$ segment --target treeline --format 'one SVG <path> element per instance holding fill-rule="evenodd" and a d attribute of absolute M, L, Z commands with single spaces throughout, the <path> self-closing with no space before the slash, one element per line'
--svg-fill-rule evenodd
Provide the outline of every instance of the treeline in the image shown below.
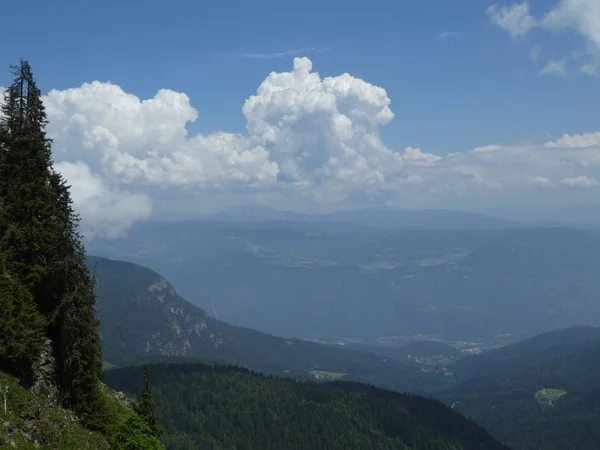
<path fill-rule="evenodd" d="M 164 428 L 163 440 L 169 449 L 178 450 L 270 450 L 338 450 L 390 450 L 416 448 L 421 450 L 478 449 L 498 450 L 507 448 L 494 440 L 485 430 L 439 402 L 416 396 L 400 394 L 357 383 L 341 382 L 321 384 L 267 376 L 239 368 L 192 363 L 188 364 L 157 364 L 149 366 L 158 413 Z M 106 383 L 113 388 L 134 394 L 141 390 L 141 367 L 120 368 L 106 372 Z"/>
<path fill-rule="evenodd" d="M 78 216 L 74 211 L 67 182 L 52 166 L 51 140 L 45 134 L 47 119 L 40 92 L 29 64 L 22 60 L 18 66 L 11 67 L 14 80 L 5 92 L 0 115 L 0 369 L 18 377 L 22 383 L 47 400 L 73 410 L 88 429 L 107 433 L 110 412 L 101 387 L 102 358 L 93 279 L 85 264 L 84 248 L 77 230 Z"/>

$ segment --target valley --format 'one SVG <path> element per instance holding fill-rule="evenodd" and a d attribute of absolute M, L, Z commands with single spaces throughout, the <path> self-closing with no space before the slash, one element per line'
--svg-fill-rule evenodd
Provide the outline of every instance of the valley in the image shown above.
<path fill-rule="evenodd" d="M 481 342 L 433 340 L 423 335 L 393 339 L 343 339 L 335 341 L 283 338 L 221 322 L 179 296 L 168 281 L 155 272 L 134 264 L 89 256 L 87 262 L 95 271 L 97 278 L 97 293 L 105 358 L 112 363 L 106 373 L 118 378 L 131 367 L 165 365 L 177 370 L 195 371 L 194 364 L 215 364 L 217 368 L 232 364 L 291 380 L 322 383 L 358 382 L 402 392 L 410 392 L 441 400 L 451 409 L 467 416 L 486 427 L 495 438 L 515 449 L 530 450 L 564 450 L 573 442 L 582 450 L 593 450 L 600 436 L 596 437 L 594 423 L 598 419 L 596 393 L 600 393 L 600 379 L 596 378 L 600 347 L 600 329 L 588 326 L 569 327 L 508 344 L 514 336 L 500 336 L 486 346 Z M 576 410 L 578 419 L 570 419 Z M 173 429 L 182 439 L 181 430 Z"/>
<path fill-rule="evenodd" d="M 225 222 L 205 220 L 192 222 L 151 223 L 135 226 L 128 236 L 114 241 L 95 240 L 90 243 L 90 252 L 103 256 L 131 261 L 154 269 L 167 278 L 182 296 L 217 318 L 233 324 L 283 336 L 327 342 L 404 342 L 417 339 L 439 340 L 464 349 L 489 349 L 521 340 L 543 332 L 576 324 L 598 325 L 600 314 L 600 282 L 596 274 L 599 270 L 600 234 L 591 230 L 548 227 L 449 230 L 435 229 L 373 229 L 351 223 L 290 222 L 286 221 Z"/>

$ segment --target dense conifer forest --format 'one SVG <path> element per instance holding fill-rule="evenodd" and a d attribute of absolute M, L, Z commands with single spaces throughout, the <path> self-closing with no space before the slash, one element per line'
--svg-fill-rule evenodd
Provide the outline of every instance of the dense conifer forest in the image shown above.
<path fill-rule="evenodd" d="M 468 379 L 450 390 L 436 395 L 449 404 L 454 404 L 456 410 L 473 418 L 497 438 L 519 450 L 562 450 L 566 449 L 593 450 L 600 448 L 600 349 L 600 329 L 589 327 L 574 327 L 542 334 L 532 339 L 473 357 L 460 360 L 454 364 L 457 375 Z"/>
<path fill-rule="evenodd" d="M 165 433 L 163 439 L 169 449 L 180 450 L 204 449 L 209 450 L 241 449 L 272 450 L 288 449 L 293 450 L 357 450 L 370 449 L 387 450 L 404 449 L 434 450 L 459 449 L 498 450 L 507 448 L 493 439 L 485 430 L 439 402 L 417 396 L 401 394 L 358 383 L 336 382 L 322 384 L 267 376 L 232 366 L 214 366 L 198 363 L 184 364 L 154 364 L 149 366 L 157 408 Z M 142 390 L 142 367 L 129 367 L 107 371 L 106 381 L 112 388 L 133 394 Z"/>
<path fill-rule="evenodd" d="M 52 166 L 51 140 L 45 134 L 46 115 L 40 92 L 28 62 L 21 60 L 17 66 L 11 67 L 13 82 L 3 95 L 0 121 L 0 312 L 0 370 L 17 380 L 48 407 L 59 406 L 75 413 L 78 421 L 88 430 L 98 432 L 111 440 L 114 449 L 123 444 L 136 433 L 121 433 L 121 439 L 116 439 L 119 429 L 109 425 L 115 421 L 102 386 L 102 356 L 93 279 L 85 264 L 85 252 L 77 229 L 78 217 L 73 208 L 68 185 L 65 180 Z M 139 429 L 145 426 L 143 417 L 133 414 L 122 424 Z M 153 435 L 147 446 L 138 448 L 162 448 Z M 18 403 L 12 390 L 8 395 L 7 403 Z"/>

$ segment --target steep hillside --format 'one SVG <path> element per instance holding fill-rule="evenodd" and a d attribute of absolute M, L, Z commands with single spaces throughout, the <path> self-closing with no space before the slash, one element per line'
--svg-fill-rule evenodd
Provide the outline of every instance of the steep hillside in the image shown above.
<path fill-rule="evenodd" d="M 230 323 L 280 335 L 330 340 L 342 337 L 373 339 L 383 336 L 437 335 L 447 341 L 464 340 L 492 343 L 498 335 L 515 341 L 553 329 L 575 325 L 600 325 L 600 295 L 600 234 L 592 231 L 554 228 L 483 230 L 379 230 L 352 228 L 333 229 L 330 224 L 285 222 L 206 222 L 148 223 L 137 225 L 126 238 L 112 242 L 93 241 L 92 252 L 135 262 L 153 268 L 169 279 L 183 296 L 217 317 Z"/>
<path fill-rule="evenodd" d="M 241 365 L 263 372 L 293 376 L 333 377 L 366 382 L 402 391 L 427 392 L 438 389 L 449 382 L 443 375 L 424 371 L 415 364 L 403 363 L 375 355 L 292 339 L 284 339 L 249 329 L 233 326 L 210 317 L 201 309 L 192 305 L 177 295 L 171 285 L 157 273 L 135 264 L 92 257 L 88 257 L 88 264 L 96 276 L 97 284 L 96 288 L 105 360 L 111 363 L 121 365 L 145 356 L 158 355 L 195 357 L 207 360 L 222 360 Z"/>
<path fill-rule="evenodd" d="M 517 449 L 538 450 L 600 449 L 600 432 L 598 428 L 600 421 L 600 328 L 578 327 L 545 334 L 521 343 L 458 361 L 453 369 L 456 375 L 465 379 L 461 384 L 437 396 L 488 429 L 493 435 Z"/>
<path fill-rule="evenodd" d="M 340 382 L 321 384 L 269 377 L 233 367 L 213 367 L 201 364 L 181 365 L 152 365 L 150 369 L 159 412 L 165 431 L 164 442 L 172 450 L 219 450 L 223 449 L 300 450 L 406 450 L 410 448 L 426 450 L 500 450 L 505 448 L 488 435 L 485 430 L 438 402 L 415 396 L 408 396 L 354 383 Z M 139 391 L 140 368 L 112 369 L 105 377 L 112 388 L 134 393 Z"/>
<path fill-rule="evenodd" d="M 58 407 L 50 402 L 45 397 L 36 395 L 22 386 L 16 378 L 0 371 L 0 449 L 5 450 L 13 449 L 26 450 L 40 449 L 45 450 L 101 450 L 130 449 L 132 445 L 142 445 L 134 448 L 142 448 L 146 450 L 164 450 L 164 447 L 145 430 L 145 426 L 132 409 L 132 401 L 122 394 L 103 387 L 103 392 L 108 408 L 105 426 L 106 430 L 105 435 L 86 429 L 76 415 L 71 411 Z M 3 410 L 6 397 L 6 412 Z"/>

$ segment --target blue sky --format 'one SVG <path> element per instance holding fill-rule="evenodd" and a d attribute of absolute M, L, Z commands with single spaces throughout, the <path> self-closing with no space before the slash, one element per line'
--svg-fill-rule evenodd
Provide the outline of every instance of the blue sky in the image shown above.
<path fill-rule="evenodd" d="M 20 2 L 10 2 L 3 6 L 4 24 L 0 32 L 0 60 L 6 65 L 23 57 L 30 60 L 44 90 L 69 88 L 91 80 L 110 81 L 145 99 L 163 87 L 187 93 L 201 117 L 191 128 L 204 132 L 217 130 L 242 131 L 245 123 L 239 107 L 270 71 L 288 70 L 293 56 L 257 59 L 233 56 L 248 53 L 275 53 L 307 48 L 330 49 L 326 52 L 305 52 L 321 75 L 336 75 L 347 72 L 386 89 L 397 117 L 383 132 L 390 147 L 419 146 L 431 152 L 443 154 L 490 143 L 511 143 L 543 140 L 567 133 L 594 131 L 600 87 L 596 79 L 583 76 L 564 79 L 539 75 L 539 66 L 529 61 L 533 38 L 514 41 L 489 21 L 484 10 L 494 2 L 477 0 L 404 2 L 380 1 L 365 2 L 325 1 L 282 2 L 278 1 L 123 1 L 86 2 L 63 0 L 59 2 L 32 1 L 28 33 L 24 35 L 20 19 L 26 14 Z M 538 1 L 531 5 L 535 11 L 546 12 L 555 1 Z M 561 41 L 554 36 L 544 36 L 534 42 L 558 46 Z M 452 38 L 439 39 L 442 32 L 460 33 Z"/>
<path fill-rule="evenodd" d="M 549 163 L 539 147 L 566 134 L 597 133 L 600 86 L 597 73 L 600 49 L 600 8 L 595 0 L 535 0 L 528 2 L 465 0 L 453 2 L 439 0 L 350 2 L 305 0 L 301 2 L 220 0 L 200 2 L 177 0 L 79 2 L 72 0 L 55 2 L 29 1 L 27 10 L 17 1 L 3 5 L 3 25 L 0 29 L 0 61 L 7 66 L 22 57 L 30 61 L 43 91 L 68 92 L 48 99 L 53 138 L 65 155 L 64 173 L 80 195 L 106 195 L 108 204 L 131 193 L 131 202 L 148 206 L 125 223 L 165 210 L 166 201 L 194 211 L 196 199 L 209 197 L 215 205 L 242 201 L 239 193 L 252 191 L 253 200 L 306 209 L 346 206 L 355 197 L 410 207 L 478 205 L 487 209 L 517 201 L 539 203 L 540 199 L 584 203 L 592 199 L 572 190 L 542 194 L 538 191 L 506 189 L 527 179 L 539 186 L 594 187 L 600 184 L 588 161 L 594 146 L 585 144 L 581 153 L 556 154 Z M 271 119 L 255 108 L 250 119 L 241 108 L 271 72 L 292 72 L 295 57 L 307 56 L 322 78 L 346 74 L 385 89 L 395 118 L 366 130 L 352 117 L 353 130 L 363 133 L 354 153 L 365 158 L 340 163 L 340 156 L 318 146 L 331 138 L 332 130 L 311 131 L 306 124 L 319 124 L 315 116 L 299 117 L 289 129 L 277 129 L 278 142 L 288 139 L 286 150 L 265 134 L 251 134 L 244 141 L 227 134 L 226 150 L 219 150 L 220 132 L 245 133 L 248 122 L 272 126 Z M 110 120 L 110 107 L 132 120 L 132 126 L 147 127 L 153 133 L 164 118 L 182 114 L 172 123 L 172 143 L 157 132 L 155 141 L 134 138 Z M 137 99 L 152 99 L 160 89 L 172 89 L 162 111 L 138 111 Z M 468 152 L 476 147 L 496 144 L 508 149 L 499 158 Z M 198 163 L 196 174 L 181 182 L 182 160 Z M 303 154 L 313 152 L 311 161 L 329 161 L 336 169 L 324 165 L 307 169 Z M 278 120 L 298 110 L 298 105 L 274 103 L 270 106 L 283 108 Z M 376 106 L 361 103 L 364 115 L 387 107 L 383 99 Z M 139 153 L 157 149 L 163 158 L 142 158 Z M 87 146 L 98 153 L 93 157 L 71 151 Z M 382 151 L 361 149 L 367 138 Z M 418 148 L 422 153 L 398 156 L 407 147 Z M 96 80 L 102 83 L 85 91 L 81 84 Z M 489 188 L 485 195 L 464 180 Z M 0 86 L 10 83 L 8 72 L 0 75 Z M 461 151 L 459 159 L 434 158 Z M 77 121 L 79 132 L 68 126 L 68 116 Z M 208 138 L 200 144 L 190 138 L 199 133 Z M 188 140 L 179 139 L 183 125 L 189 130 Z M 219 154 L 208 159 L 197 155 L 215 150 Z M 304 148 L 316 134 L 321 144 Z M 276 155 L 294 151 L 294 161 Z M 298 100 L 307 109 L 307 91 Z M 350 144 L 340 141 L 332 144 L 346 150 Z M 360 164 L 369 166 L 361 176 L 357 175 Z M 94 179 L 94 188 L 84 185 L 84 179 Z M 322 181 L 335 173 L 334 185 Z M 520 160 L 515 154 L 531 147 Z M 123 90 L 109 90 L 107 81 Z M 570 159 L 569 170 L 558 170 Z M 560 145 L 572 149 L 574 140 Z M 119 211 L 132 208 L 121 204 Z M 450 172 L 459 178 L 445 178 Z"/>

